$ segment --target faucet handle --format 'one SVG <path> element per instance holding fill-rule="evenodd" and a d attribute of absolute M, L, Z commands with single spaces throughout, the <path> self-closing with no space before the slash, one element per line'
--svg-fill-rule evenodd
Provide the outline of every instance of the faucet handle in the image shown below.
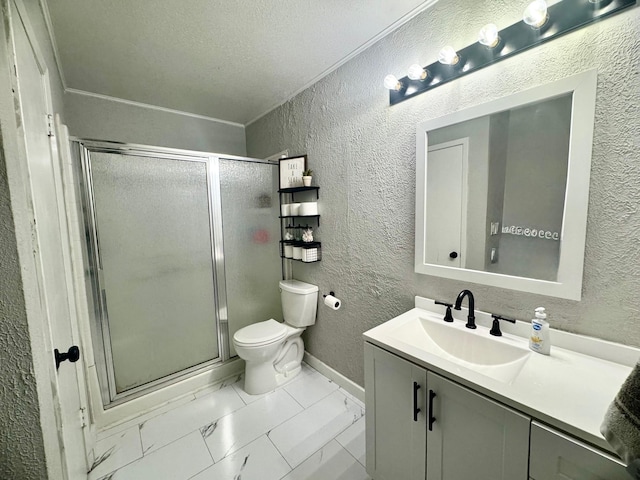
<path fill-rule="evenodd" d="M 446 302 L 436 301 L 438 300 L 434 301 L 435 304 L 440 305 L 446 306 L 446 312 L 443 320 L 446 322 L 453 322 L 454 318 L 453 320 L 451 309 L 454 305 Z"/>
<path fill-rule="evenodd" d="M 502 333 L 500 329 L 499 322 L 500 320 L 507 321 L 511 323 L 516 323 L 516 320 L 511 318 L 505 317 L 498 315 L 492 314 L 493 321 L 491 331 L 490 329 L 490 334 L 494 336 L 502 336 Z"/>

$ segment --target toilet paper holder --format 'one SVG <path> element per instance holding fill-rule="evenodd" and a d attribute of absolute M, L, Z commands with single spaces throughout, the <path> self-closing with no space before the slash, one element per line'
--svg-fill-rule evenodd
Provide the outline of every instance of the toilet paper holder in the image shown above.
<path fill-rule="evenodd" d="M 328 295 L 326 294 L 323 295 L 324 301 L 323 303 L 328 307 L 333 310 L 337 310 L 340 309 L 341 305 L 341 300 L 335 297 L 335 293 L 331 290 Z"/>
<path fill-rule="evenodd" d="M 335 292 L 334 291 L 330 291 L 328 295 L 335 296 Z M 326 298 L 327 296 L 327 294 L 323 294 L 323 298 Z"/>

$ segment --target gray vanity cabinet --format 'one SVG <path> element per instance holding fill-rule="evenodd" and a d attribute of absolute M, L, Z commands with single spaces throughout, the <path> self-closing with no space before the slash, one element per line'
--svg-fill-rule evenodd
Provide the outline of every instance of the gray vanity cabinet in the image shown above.
<path fill-rule="evenodd" d="M 630 480 L 631 476 L 626 471 L 625 467 L 620 460 L 564 434 L 556 431 L 544 425 L 532 422 L 531 437 L 530 476 L 531 480 Z"/>
<path fill-rule="evenodd" d="M 530 419 L 485 397 L 371 344 L 365 342 L 365 382 L 366 416 L 367 472 L 376 480 L 457 480 L 471 478 L 478 480 L 526 480 L 528 473 L 529 433 Z"/>
<path fill-rule="evenodd" d="M 427 378 L 428 390 L 427 399 L 432 392 L 436 394 L 432 401 L 431 419 L 427 417 L 427 424 L 431 423 L 431 428 L 427 432 L 427 480 L 452 480 L 467 479 L 490 480 L 514 480 L 527 478 L 529 445 L 530 418 L 508 408 L 436 374 L 429 372 Z"/>
<path fill-rule="evenodd" d="M 427 370 L 365 342 L 365 392 L 366 440 L 367 448 L 366 459 L 367 471 L 376 480 L 425 480 L 426 440 L 426 411 L 425 398 Z"/>

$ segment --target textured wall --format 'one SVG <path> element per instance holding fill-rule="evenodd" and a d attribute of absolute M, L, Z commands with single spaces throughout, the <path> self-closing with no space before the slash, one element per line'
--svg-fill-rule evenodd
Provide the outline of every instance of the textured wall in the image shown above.
<path fill-rule="evenodd" d="M 33 365 L 21 271 L 7 174 L 6 156 L 10 151 L 3 138 L 11 127 L 5 120 L 5 115 L 0 115 L 0 342 L 0 479 L 32 479 L 46 478 L 43 440 L 40 425 L 40 413 L 36 383 Z M 0 83 L 5 91 L 0 97 L 0 109 L 8 115 L 13 115 L 12 101 L 7 76 L 1 76 Z M 0 55 L 7 55 L 4 38 Z M 6 62 L 0 61 L 0 66 L 4 66 Z"/>
<path fill-rule="evenodd" d="M 317 234 L 323 242 L 323 262 L 313 265 L 294 264 L 294 278 L 318 284 L 323 292 L 333 290 L 345 303 L 338 313 L 320 307 L 316 325 L 305 334 L 307 351 L 356 382 L 363 384 L 363 332 L 413 307 L 414 294 L 451 301 L 464 286 L 473 288 L 478 309 L 529 320 L 534 307 L 546 305 L 554 327 L 640 347 L 638 295 L 640 288 L 640 209 L 640 101 L 640 8 L 630 10 L 445 85 L 391 108 L 381 81 L 388 72 L 401 78 L 410 63 L 430 64 L 441 46 L 450 43 L 459 48 L 475 42 L 478 28 L 490 20 L 504 27 L 518 20 L 526 3 L 501 0 L 489 2 L 466 2 L 443 0 L 287 103 L 247 127 L 248 155 L 260 156 L 288 148 L 290 153 L 307 153 L 321 192 L 322 224 Z M 598 67 L 598 86 L 582 302 L 577 302 L 414 274 L 415 124 L 592 68 Z"/>
<path fill-rule="evenodd" d="M 244 156 L 246 153 L 245 130 L 243 126 L 221 122 L 144 107 L 71 92 L 66 92 L 65 97 L 65 111 L 67 124 L 71 135 L 81 138 L 106 140 L 202 151 Z"/>
<path fill-rule="evenodd" d="M 42 434 L 40 430 L 38 398 L 32 360 L 31 350 L 18 254 L 3 152 L 0 148 L 0 433 L 0 479 L 31 479 L 46 478 Z"/>

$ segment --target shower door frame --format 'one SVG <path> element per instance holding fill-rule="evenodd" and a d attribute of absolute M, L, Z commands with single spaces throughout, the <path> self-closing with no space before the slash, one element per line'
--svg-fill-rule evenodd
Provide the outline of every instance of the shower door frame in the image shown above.
<path fill-rule="evenodd" d="M 219 166 L 220 160 L 228 160 L 267 164 L 277 166 L 272 162 L 254 158 L 153 146 L 84 139 L 72 137 L 70 142 L 77 145 L 81 169 L 81 194 L 83 198 L 83 208 L 91 288 L 94 300 L 94 318 L 89 319 L 91 326 L 99 345 L 93 345 L 93 349 L 102 402 L 106 409 L 164 387 L 171 385 L 191 376 L 207 370 L 230 359 L 230 346 L 226 289 L 221 195 Z M 116 394 L 115 376 L 110 339 L 109 320 L 102 271 L 102 267 L 91 171 L 91 156 L 92 152 L 204 163 L 206 167 L 212 266 L 214 291 L 215 322 L 218 340 L 218 357 Z"/>

